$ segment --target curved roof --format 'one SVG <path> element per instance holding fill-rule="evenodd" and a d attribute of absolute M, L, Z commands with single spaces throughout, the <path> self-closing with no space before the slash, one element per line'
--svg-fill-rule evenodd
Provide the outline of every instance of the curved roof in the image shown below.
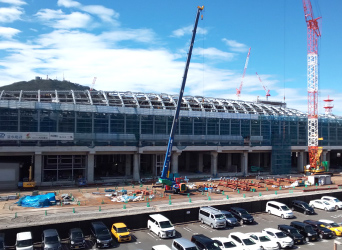
<path fill-rule="evenodd" d="M 92 91 L 86 90 L 82 91 L 76 90 L 60 90 L 44 91 L 40 90 L 34 91 L 6 91 L 4 90 L 0 92 L 0 101 L 5 101 L 12 100 L 20 102 L 62 103 L 66 103 L 78 105 L 94 105 L 103 106 L 126 107 L 146 109 L 156 109 L 175 110 L 178 99 L 178 95 L 172 95 L 163 93 L 159 94 L 152 93 L 107 91 Z M 181 110 L 191 111 L 214 112 L 249 114 L 268 116 L 288 116 L 307 117 L 307 114 L 295 109 L 287 108 L 285 103 L 279 103 L 275 105 L 258 102 L 250 102 L 241 100 L 196 96 L 183 96 Z M 337 118 L 333 115 L 330 115 L 329 118 Z M 328 117 L 324 115 L 321 117 Z"/>

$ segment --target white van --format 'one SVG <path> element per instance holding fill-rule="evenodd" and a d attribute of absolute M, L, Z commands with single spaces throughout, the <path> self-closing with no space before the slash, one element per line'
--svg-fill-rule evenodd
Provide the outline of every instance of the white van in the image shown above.
<path fill-rule="evenodd" d="M 31 232 L 20 232 L 22 233 L 17 233 L 16 240 L 16 250 L 33 250 L 33 247 L 32 236 Z"/>
<path fill-rule="evenodd" d="M 149 218 L 147 226 L 150 231 L 155 233 L 156 234 L 161 238 L 164 238 L 175 237 L 176 233 L 174 226 L 172 224 L 169 219 L 164 216 L 160 214 L 152 214 L 154 215 L 149 215 L 150 218 Z"/>
<path fill-rule="evenodd" d="M 266 212 L 270 213 L 268 214 L 273 214 L 281 217 L 282 218 L 293 218 L 294 216 L 292 210 L 291 210 L 284 204 L 279 202 L 273 201 L 268 201 L 266 205 Z"/>

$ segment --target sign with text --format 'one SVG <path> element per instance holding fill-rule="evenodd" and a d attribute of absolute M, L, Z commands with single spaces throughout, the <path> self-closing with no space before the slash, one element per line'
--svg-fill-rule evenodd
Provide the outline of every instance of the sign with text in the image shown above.
<path fill-rule="evenodd" d="M 50 132 L 52 133 L 46 132 L 0 132 L 0 140 L 25 140 L 23 141 L 32 140 L 74 140 L 74 134 L 72 133 L 66 133 Z"/>

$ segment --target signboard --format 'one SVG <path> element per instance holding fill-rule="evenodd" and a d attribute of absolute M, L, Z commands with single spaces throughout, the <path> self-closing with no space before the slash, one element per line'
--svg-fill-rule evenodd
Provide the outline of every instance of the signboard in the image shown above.
<path fill-rule="evenodd" d="M 0 132 L 0 140 L 24 140 L 22 141 L 37 140 L 74 140 L 74 134 L 72 133 L 64 133 L 50 132 L 52 133 L 46 132 Z"/>

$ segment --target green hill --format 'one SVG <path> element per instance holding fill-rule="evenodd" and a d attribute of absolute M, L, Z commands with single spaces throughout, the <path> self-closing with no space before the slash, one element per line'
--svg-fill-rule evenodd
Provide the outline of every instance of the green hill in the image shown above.
<path fill-rule="evenodd" d="M 0 87 L 0 91 L 4 90 L 9 91 L 16 91 L 23 90 L 27 91 L 46 90 L 88 90 L 91 88 L 67 81 L 63 81 L 48 79 L 47 80 L 43 79 L 35 79 L 33 80 L 16 82 L 12 84 L 3 86 Z"/>

